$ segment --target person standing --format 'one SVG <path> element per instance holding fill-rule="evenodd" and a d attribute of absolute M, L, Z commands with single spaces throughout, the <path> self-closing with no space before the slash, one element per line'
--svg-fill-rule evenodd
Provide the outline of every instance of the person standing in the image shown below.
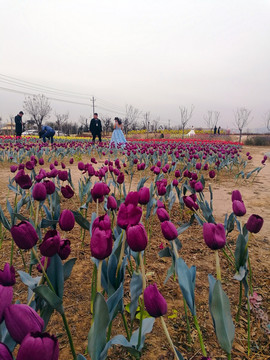
<path fill-rule="evenodd" d="M 117 117 L 115 117 L 114 122 L 115 120 L 114 127 L 114 131 L 113 131 L 110 143 L 110 147 L 113 147 L 118 148 L 119 146 L 124 147 L 125 143 L 126 145 L 126 140 L 124 134 L 122 130 L 122 120 Z"/>
<path fill-rule="evenodd" d="M 220 135 L 221 127 L 219 125 L 218 131 L 218 135 Z"/>
<path fill-rule="evenodd" d="M 214 134 L 218 133 L 217 132 L 217 128 L 215 124 L 214 130 Z"/>
<path fill-rule="evenodd" d="M 49 126 L 42 126 L 42 128 L 40 132 L 39 133 L 39 137 L 44 139 L 43 140 L 44 144 L 46 142 L 46 138 L 48 138 L 51 142 L 52 145 L 54 140 L 53 138 L 55 134 L 55 130 L 53 129 Z"/>
<path fill-rule="evenodd" d="M 101 138 L 102 126 L 100 119 L 98 119 L 98 114 L 96 113 L 94 113 L 94 118 L 91 120 L 90 125 L 90 132 L 92 133 L 93 139 L 93 143 L 95 143 L 95 139 L 98 135 L 99 141 L 100 142 L 101 142 Z"/>
<path fill-rule="evenodd" d="M 22 117 L 24 113 L 22 112 L 24 111 L 20 111 L 15 117 L 15 129 L 16 137 L 21 137 L 23 129 Z"/>

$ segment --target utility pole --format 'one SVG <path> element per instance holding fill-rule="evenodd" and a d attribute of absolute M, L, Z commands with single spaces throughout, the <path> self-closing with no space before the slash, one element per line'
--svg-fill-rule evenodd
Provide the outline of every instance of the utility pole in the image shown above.
<path fill-rule="evenodd" d="M 92 98 L 89 100 L 92 102 L 93 114 L 94 116 L 95 110 L 95 102 L 96 100 L 93 95 Z"/>

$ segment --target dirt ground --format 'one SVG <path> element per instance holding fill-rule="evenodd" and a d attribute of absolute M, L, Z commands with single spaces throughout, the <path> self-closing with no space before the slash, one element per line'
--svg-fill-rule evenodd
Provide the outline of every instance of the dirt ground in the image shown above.
<path fill-rule="evenodd" d="M 254 274 L 254 289 L 262 298 L 261 309 L 269 315 L 270 305 L 269 291 L 270 285 L 270 188 L 269 184 L 270 174 L 270 160 L 265 167 L 254 180 L 249 180 L 245 182 L 237 181 L 226 173 L 222 173 L 220 177 L 212 182 L 214 198 L 214 215 L 217 222 L 223 222 L 225 214 L 231 212 L 231 191 L 237 188 L 241 191 L 247 210 L 243 220 L 247 220 L 250 214 L 254 213 L 262 216 L 265 220 L 264 225 L 260 233 L 253 237 L 250 243 L 250 252 L 251 262 Z M 146 251 L 146 274 L 148 283 L 155 282 L 168 303 L 168 313 L 165 319 L 175 345 L 186 359 L 201 359 L 199 342 L 190 315 L 192 344 L 188 343 L 182 296 L 178 284 L 172 278 L 164 285 L 167 270 L 170 265 L 170 260 L 159 258 L 158 253 L 161 242 L 166 244 L 161 233 L 159 222 L 153 221 L 153 235 Z M 74 340 L 76 352 L 84 354 L 87 347 L 87 336 L 91 325 L 90 304 L 90 294 L 92 266 L 89 244 L 91 235 L 87 234 L 86 246 L 82 248 L 79 236 L 79 228 L 77 224 L 69 236 L 72 246 L 72 252 L 70 257 L 76 257 L 77 261 L 70 278 L 65 285 L 64 305 Z M 197 313 L 207 351 L 212 360 L 225 359 L 227 355 L 219 348 L 214 332 L 212 322 L 208 307 L 208 285 L 207 274 L 215 274 L 215 262 L 214 253 L 207 248 L 203 240 L 201 227 L 195 224 L 180 236 L 183 247 L 179 253 L 190 267 L 193 263 L 197 267 L 196 290 L 196 301 Z M 160 320 L 156 319 L 152 334 L 147 335 L 141 360 L 165 360 L 174 358 L 167 341 L 162 331 Z M 263 322 L 256 316 L 256 312 L 252 310 L 251 341 L 252 352 L 249 359 L 259 360 L 270 359 L 269 336 L 264 328 Z M 232 359 L 247 359 L 246 351 L 247 347 L 247 309 L 243 305 L 240 322 L 236 324 L 236 332 L 233 348 Z M 234 318 L 237 310 L 239 283 L 232 278 L 234 274 L 225 258 L 221 257 L 223 287 L 230 299 L 232 313 Z M 60 346 L 60 360 L 71 360 L 67 338 L 59 315 L 55 314 L 49 323 L 48 330 L 59 338 Z M 0 164 L 0 205 L 4 206 L 7 194 L 7 185 L 9 173 L 9 164 Z M 260 165 L 264 153 L 269 152 L 269 148 L 243 147 L 243 156 L 249 150 L 253 158 L 249 167 L 253 168 Z M 9 258 L 10 250 L 10 238 L 7 234 L 0 250 L 0 269 Z M 131 359 L 130 355 L 121 347 L 115 347 L 110 350 L 108 359 Z M 17 278 L 14 298 L 23 301 L 25 297 L 25 287 Z M 120 333 L 125 334 L 122 320 L 119 315 L 115 320 L 113 327 L 112 336 Z M 172 221 L 176 223 L 182 220 L 179 214 L 179 205 L 175 204 L 171 213 Z M 21 270 L 22 266 L 18 251 L 15 255 L 15 264 L 16 270 Z M 79 174 L 75 165 L 71 167 L 74 184 L 76 184 Z M 234 250 L 236 234 L 232 233 L 227 240 Z M 124 295 L 124 303 L 129 303 L 128 287 Z M 75 208 L 72 202 L 66 201 L 63 207 Z"/>

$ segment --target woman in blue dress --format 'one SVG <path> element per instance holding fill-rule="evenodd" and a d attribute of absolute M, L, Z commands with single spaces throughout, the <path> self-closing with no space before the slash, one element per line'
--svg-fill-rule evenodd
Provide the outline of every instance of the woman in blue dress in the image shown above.
<path fill-rule="evenodd" d="M 126 144 L 126 140 L 124 134 L 122 130 L 122 121 L 117 117 L 115 117 L 114 130 L 112 134 L 111 140 L 110 143 L 110 147 L 114 147 L 117 148 L 121 146 L 122 147 Z"/>

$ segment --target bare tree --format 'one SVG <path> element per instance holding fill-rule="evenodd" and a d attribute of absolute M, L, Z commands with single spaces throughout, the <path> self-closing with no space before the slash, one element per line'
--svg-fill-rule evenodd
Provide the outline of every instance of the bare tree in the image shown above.
<path fill-rule="evenodd" d="M 217 125 L 219 120 L 220 113 L 219 111 L 215 111 L 209 110 L 211 111 L 208 111 L 207 115 L 204 116 L 204 120 L 205 120 L 207 127 L 208 128 L 209 128 L 211 132 Z"/>
<path fill-rule="evenodd" d="M 141 114 L 141 111 L 131 105 L 126 105 L 126 112 L 125 117 L 123 120 L 123 128 L 125 133 L 127 134 L 127 132 L 131 129 L 133 124 L 137 121 Z"/>
<path fill-rule="evenodd" d="M 23 104 L 24 110 L 29 114 L 30 114 L 38 128 L 38 131 L 40 131 L 42 126 L 42 122 L 48 117 L 52 109 L 51 108 L 48 98 L 46 98 L 43 94 L 39 94 L 39 95 L 30 96 L 26 97 L 26 98 Z"/>
<path fill-rule="evenodd" d="M 265 124 L 268 131 L 269 133 L 270 131 L 270 111 L 268 111 L 268 113 L 266 115 L 266 120 Z"/>
<path fill-rule="evenodd" d="M 158 126 L 160 121 L 160 117 L 158 117 L 152 121 L 152 130 L 156 132 L 158 130 Z"/>
<path fill-rule="evenodd" d="M 184 132 L 185 128 L 192 116 L 194 109 L 194 105 L 192 104 L 189 110 L 186 106 L 179 106 L 180 112 L 180 116 L 182 132 L 182 138 L 184 138 Z"/>
<path fill-rule="evenodd" d="M 58 132 L 58 137 L 59 135 L 60 129 L 62 132 L 62 125 L 68 120 L 69 116 L 69 112 L 68 112 L 64 114 L 62 114 L 55 112 L 56 120 L 56 124 Z"/>
<path fill-rule="evenodd" d="M 143 129 L 149 130 L 150 122 L 150 113 L 149 111 L 143 114 L 143 122 L 142 120 Z"/>
<path fill-rule="evenodd" d="M 84 116 L 80 115 L 79 119 L 79 123 L 80 122 L 82 126 L 81 127 L 82 132 L 88 132 L 89 130 L 88 123 L 88 119 Z"/>
<path fill-rule="evenodd" d="M 248 109 L 243 107 L 244 108 L 238 108 L 235 113 L 235 125 L 236 125 L 238 129 L 240 134 L 239 138 L 239 142 L 241 142 L 243 128 L 248 125 L 250 114 L 251 114 L 251 110 Z"/>
<path fill-rule="evenodd" d="M 110 134 L 108 133 L 111 132 L 113 128 L 113 124 L 111 118 L 112 117 L 106 116 L 101 119 L 102 120 L 104 125 L 103 127 L 105 131 L 104 131 L 106 135 Z"/>

